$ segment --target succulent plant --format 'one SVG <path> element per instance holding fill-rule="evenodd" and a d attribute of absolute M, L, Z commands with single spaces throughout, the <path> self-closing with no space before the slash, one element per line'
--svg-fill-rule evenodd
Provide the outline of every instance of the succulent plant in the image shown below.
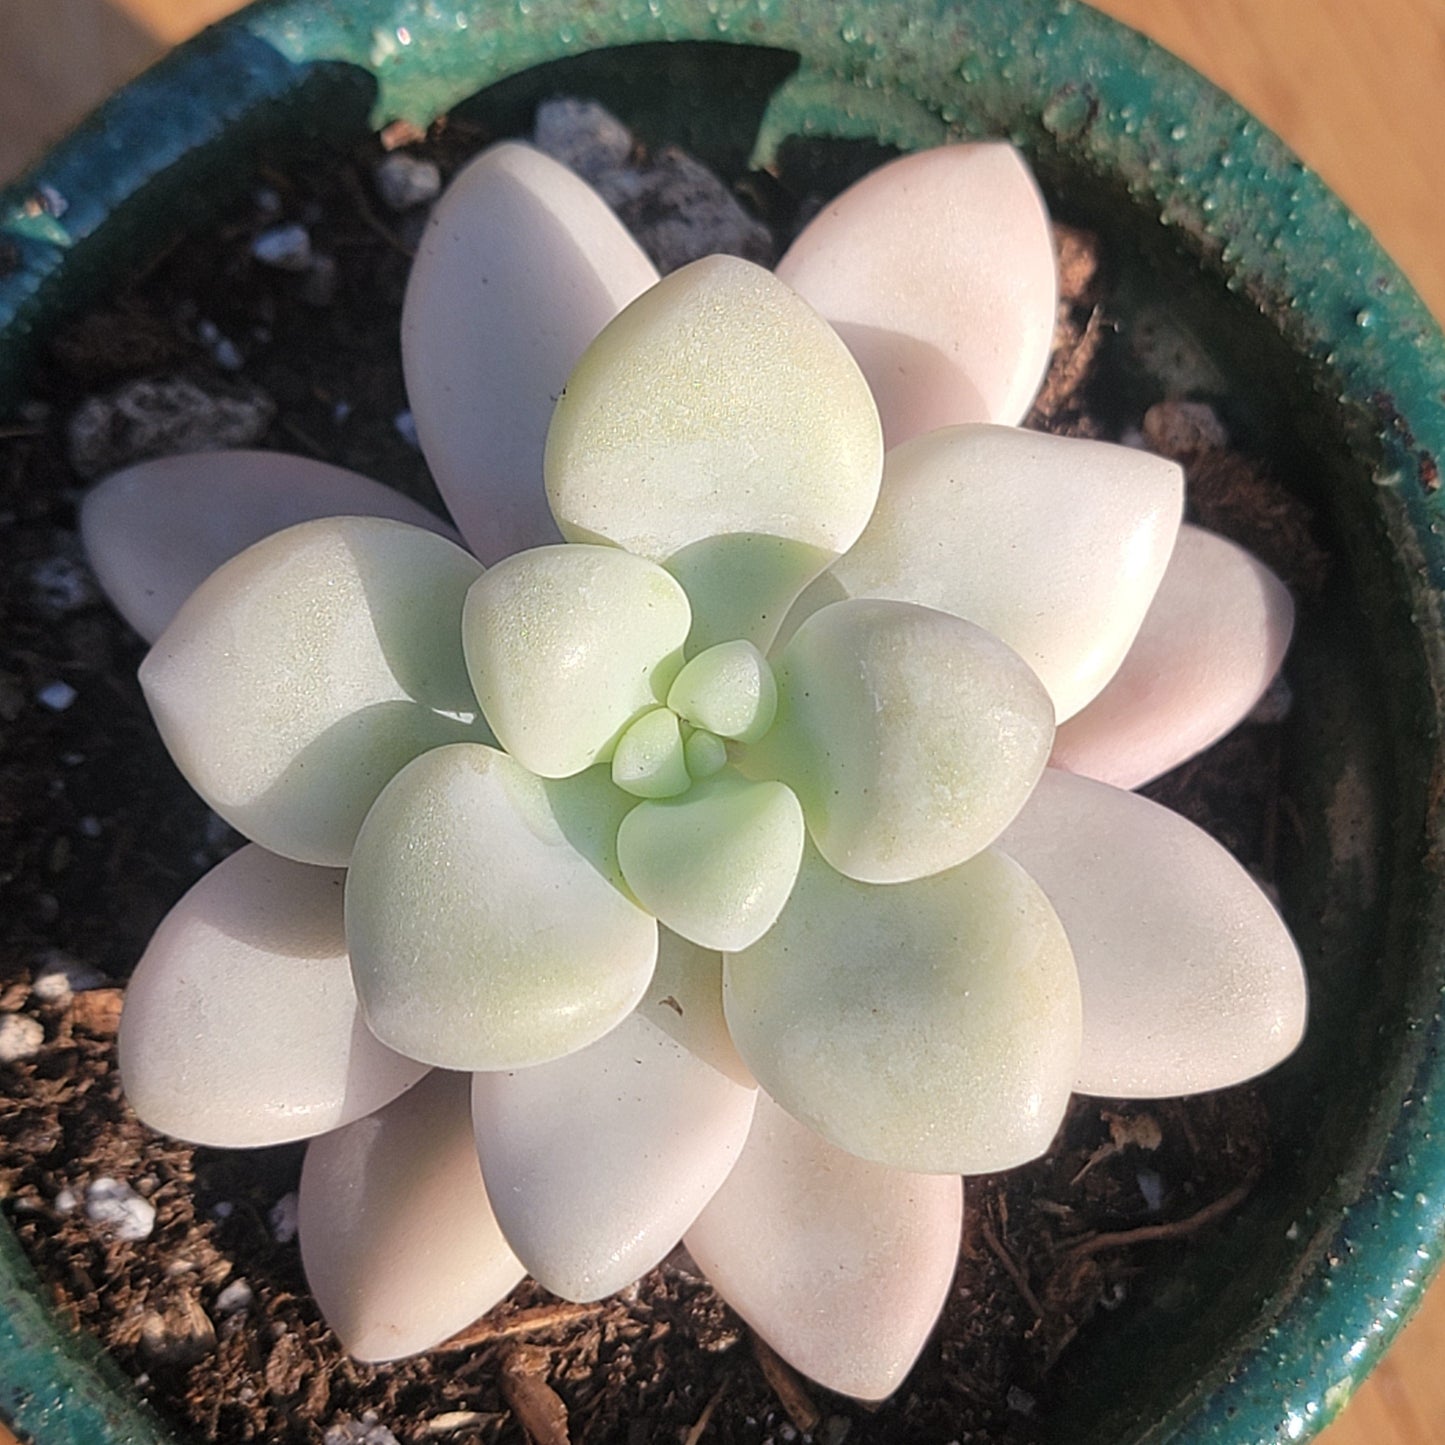
<path fill-rule="evenodd" d="M 120 1043 L 124 1084 L 142 1119 L 180 1138 L 231 1146 L 311 1138 L 301 1186 L 302 1257 L 321 1307 L 353 1354 L 385 1360 L 434 1345 L 500 1299 L 525 1273 L 570 1299 L 597 1298 L 631 1283 L 683 1240 L 722 1293 L 782 1354 L 823 1384 L 870 1399 L 895 1389 L 931 1330 L 954 1272 L 966 1174 L 1014 1167 L 1046 1150 L 1073 1090 L 1139 1097 L 1217 1088 L 1271 1067 L 1298 1042 L 1306 1011 L 1303 972 L 1284 923 L 1240 865 L 1191 823 L 1126 790 L 1193 754 L 1249 711 L 1280 663 L 1293 615 L 1280 583 L 1233 544 L 1181 524 L 1182 474 L 1144 451 L 1018 430 L 1047 362 L 1055 308 L 1051 230 L 1032 178 L 1007 145 L 954 146 L 884 166 L 820 214 L 772 274 L 732 257 L 709 257 L 662 279 L 584 183 L 534 151 L 508 143 L 474 161 L 437 206 L 408 291 L 403 340 L 409 390 L 426 456 L 472 553 L 442 523 L 374 483 L 317 463 L 260 453 L 172 458 L 117 474 L 88 499 L 82 524 L 99 576 L 152 646 L 141 684 L 176 764 L 212 807 L 254 841 L 197 883 L 160 926 L 129 987 Z"/>

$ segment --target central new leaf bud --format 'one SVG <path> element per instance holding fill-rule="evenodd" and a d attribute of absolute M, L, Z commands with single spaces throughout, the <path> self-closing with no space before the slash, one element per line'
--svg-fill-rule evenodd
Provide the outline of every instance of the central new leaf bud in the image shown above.
<path fill-rule="evenodd" d="M 612 777 L 617 786 L 644 799 L 673 798 L 685 792 L 693 781 L 714 775 L 727 764 L 726 738 L 741 743 L 754 743 L 766 734 L 776 715 L 777 689 L 770 666 L 755 646 L 739 639 L 710 647 L 685 665 L 669 689 L 666 705 L 648 710 L 632 722 L 619 738 L 612 760 Z"/>
<path fill-rule="evenodd" d="M 743 639 L 716 644 L 691 659 L 674 680 L 667 697 L 667 707 L 696 727 L 741 743 L 754 743 L 761 739 L 773 723 L 777 706 L 777 687 L 769 664 L 754 645 Z"/>

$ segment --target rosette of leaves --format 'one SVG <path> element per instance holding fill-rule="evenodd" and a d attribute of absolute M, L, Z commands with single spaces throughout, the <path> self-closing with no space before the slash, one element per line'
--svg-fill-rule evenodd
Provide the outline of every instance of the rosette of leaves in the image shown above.
<path fill-rule="evenodd" d="M 568 1299 L 595 1299 L 630 1284 L 683 1240 L 720 1291 L 785 1356 L 822 1384 L 872 1399 L 894 1390 L 934 1325 L 955 1266 L 966 1174 L 1014 1167 L 1046 1150 L 1072 1090 L 1144 1097 L 1215 1088 L 1269 1068 L 1298 1041 L 1306 1002 L 1299 957 L 1270 902 L 1222 848 L 1182 819 L 1126 790 L 1189 756 L 1245 715 L 1278 667 L 1292 622 L 1288 596 L 1253 558 L 1181 522 L 1180 471 L 1141 451 L 1017 430 L 1047 363 L 1055 306 L 1051 231 L 1033 180 L 1008 146 L 961 146 L 895 161 L 842 196 L 801 235 L 774 275 L 735 258 L 710 257 L 662 279 L 594 194 L 536 151 L 504 144 L 465 169 L 435 212 L 408 291 L 403 337 L 408 387 L 427 457 L 464 537 L 386 488 L 320 463 L 263 453 L 172 458 L 119 473 L 89 497 L 82 522 L 97 574 L 152 646 L 140 676 L 161 733 L 186 779 L 252 842 L 195 885 L 160 926 L 129 987 L 119 1044 L 125 1088 L 143 1120 L 180 1138 L 235 1147 L 310 1137 L 299 1202 L 303 1262 L 325 1315 L 359 1358 L 389 1359 L 436 1344 L 501 1298 L 526 1272 Z"/>

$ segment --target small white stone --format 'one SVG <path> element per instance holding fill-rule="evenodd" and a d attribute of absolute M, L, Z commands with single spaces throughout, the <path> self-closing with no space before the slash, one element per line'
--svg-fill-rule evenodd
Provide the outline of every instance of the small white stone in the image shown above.
<path fill-rule="evenodd" d="M 248 1308 L 254 1299 L 254 1291 L 246 1279 L 236 1279 L 225 1286 L 217 1296 L 215 1303 L 216 1312 L 222 1316 L 238 1313 Z"/>
<path fill-rule="evenodd" d="M 63 681 L 57 680 L 44 685 L 36 694 L 37 701 L 47 710 L 58 713 L 68 710 L 77 699 L 78 693 L 76 689 Z"/>
<path fill-rule="evenodd" d="M 268 1221 L 273 1237 L 278 1243 L 285 1244 L 292 1242 L 296 1238 L 298 1230 L 298 1195 L 294 1190 L 281 1197 L 272 1207 L 268 1214 Z"/>
<path fill-rule="evenodd" d="M 32 985 L 32 993 L 45 1003 L 64 1003 L 73 993 L 82 992 L 109 985 L 112 981 L 91 965 L 71 957 L 58 950 L 50 950 L 44 956 Z"/>
<path fill-rule="evenodd" d="M 115 1238 L 126 1241 L 138 1241 L 149 1237 L 154 1227 L 156 1212 L 154 1205 L 137 1193 L 127 1182 L 101 1176 L 86 1188 L 85 1207 L 87 1218 L 110 1229 Z"/>
<path fill-rule="evenodd" d="M 393 419 L 393 426 L 397 433 L 407 445 L 415 449 L 420 449 L 419 435 L 413 413 L 409 410 L 404 410 L 397 413 Z"/>
<path fill-rule="evenodd" d="M 538 149 L 565 165 L 589 182 L 596 182 L 601 175 L 626 165 L 634 148 L 634 138 L 626 126 L 597 102 L 567 97 L 558 97 L 542 102 L 536 110 L 533 140 Z"/>
<path fill-rule="evenodd" d="M 74 1189 L 67 1186 L 61 1189 L 55 1198 L 54 1205 L 57 1212 L 63 1215 L 73 1213 L 80 1203 L 80 1197 Z"/>
<path fill-rule="evenodd" d="M 34 1057 L 44 1044 L 44 1028 L 40 1021 L 28 1015 L 15 1013 L 0 1017 L 0 1063 L 13 1063 Z"/>
<path fill-rule="evenodd" d="M 381 161 L 375 168 L 374 177 L 377 192 L 386 206 L 391 210 L 398 213 L 432 202 L 441 191 L 441 173 L 435 163 L 410 156 L 400 152 L 394 152 Z"/>
<path fill-rule="evenodd" d="M 258 234 L 251 244 L 251 255 L 261 263 L 278 269 L 295 272 L 307 271 L 312 261 L 312 249 L 310 235 L 306 228 L 297 223 L 269 228 Z"/>
<path fill-rule="evenodd" d="M 397 1438 L 389 1429 L 379 1423 L 375 1413 L 368 1411 L 360 1419 L 344 1418 L 338 1421 L 327 1430 L 324 1437 L 324 1445 L 399 1445 Z"/>

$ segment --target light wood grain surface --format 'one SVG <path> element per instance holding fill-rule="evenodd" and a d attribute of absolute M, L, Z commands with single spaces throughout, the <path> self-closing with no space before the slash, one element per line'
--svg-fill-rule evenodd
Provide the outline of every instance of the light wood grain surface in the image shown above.
<path fill-rule="evenodd" d="M 1098 0 L 1099 8 L 1145 31 L 1213 79 L 1281 134 L 1369 225 L 1440 318 L 1445 318 L 1445 141 L 1445 0 Z M 197 28 L 238 7 L 235 0 L 0 0 L 0 180 L 14 173 L 112 89 Z M 1445 1286 L 1438 1283 L 1380 1367 L 1321 1439 L 1321 1445 L 1445 1445 Z"/>

